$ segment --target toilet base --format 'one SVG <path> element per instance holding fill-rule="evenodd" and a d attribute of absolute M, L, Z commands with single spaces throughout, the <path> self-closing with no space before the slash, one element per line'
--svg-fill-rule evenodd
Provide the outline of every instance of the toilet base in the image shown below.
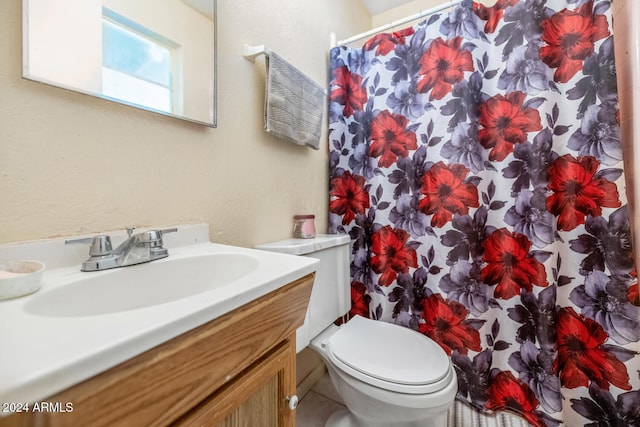
<path fill-rule="evenodd" d="M 378 423 L 372 420 L 368 420 L 360 422 L 356 416 L 347 409 L 334 412 L 327 420 L 324 427 L 389 427 L 388 421 L 383 421 L 382 423 Z M 447 413 L 435 416 L 426 421 L 402 422 L 394 422 L 393 427 L 414 427 L 445 426 L 447 425 Z"/>
<path fill-rule="evenodd" d="M 350 411 L 346 409 L 335 412 L 326 420 L 325 427 L 360 427 L 360 425 Z"/>

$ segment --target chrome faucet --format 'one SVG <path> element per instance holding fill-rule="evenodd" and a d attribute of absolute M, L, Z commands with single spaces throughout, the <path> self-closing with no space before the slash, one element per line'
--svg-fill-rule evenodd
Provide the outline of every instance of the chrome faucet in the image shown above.
<path fill-rule="evenodd" d="M 107 235 L 98 235 L 92 238 L 85 238 L 65 240 L 65 244 L 70 244 L 81 243 L 90 245 L 89 258 L 82 263 L 81 271 L 98 271 L 143 263 L 167 257 L 168 253 L 167 249 L 163 247 L 163 233 L 176 232 L 177 228 L 158 230 L 151 230 L 134 234 L 133 232 L 134 228 L 127 228 L 128 238 L 116 248 L 112 250 L 111 238 Z"/>

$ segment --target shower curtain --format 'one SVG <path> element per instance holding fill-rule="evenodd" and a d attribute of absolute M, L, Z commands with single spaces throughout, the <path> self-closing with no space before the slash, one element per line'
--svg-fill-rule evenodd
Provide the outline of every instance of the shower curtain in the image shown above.
<path fill-rule="evenodd" d="M 499 0 L 492 8 L 467 0 L 452 11 L 431 16 L 415 26 L 369 39 L 362 48 L 335 47 L 331 51 L 329 124 L 330 232 L 349 234 L 352 240 L 351 273 L 352 315 L 360 315 L 408 327 L 435 340 L 451 358 L 459 380 L 458 398 L 483 411 L 510 410 L 523 415 L 532 425 L 640 426 L 640 305 L 625 192 L 611 19 L 610 0 Z"/>

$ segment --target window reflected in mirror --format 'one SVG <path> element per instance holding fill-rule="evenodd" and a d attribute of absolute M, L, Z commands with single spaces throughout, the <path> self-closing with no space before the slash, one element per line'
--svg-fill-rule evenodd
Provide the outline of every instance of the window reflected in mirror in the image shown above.
<path fill-rule="evenodd" d="M 23 0 L 24 23 L 23 76 L 26 78 L 156 112 L 215 127 L 216 72 L 215 59 L 215 0 L 91 0 Z"/>

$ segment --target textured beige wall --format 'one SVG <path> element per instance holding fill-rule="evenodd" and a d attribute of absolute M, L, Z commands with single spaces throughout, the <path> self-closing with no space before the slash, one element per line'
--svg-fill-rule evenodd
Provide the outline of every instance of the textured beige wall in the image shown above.
<path fill-rule="evenodd" d="M 0 5 L 0 243 L 113 230 L 131 226 L 154 226 L 196 222 L 210 223 L 212 241 L 247 246 L 291 236 L 292 214 L 303 212 L 316 214 L 318 230 L 325 231 L 327 221 L 327 175 L 326 124 L 321 151 L 289 144 L 268 135 L 263 131 L 264 65 L 262 57 L 254 65 L 242 57 L 243 43 L 264 44 L 280 54 L 321 84 L 327 83 L 328 53 L 331 31 L 343 38 L 371 28 L 371 17 L 359 0 L 337 0 L 317 1 L 273 0 L 267 3 L 247 0 L 218 0 L 218 57 L 219 63 L 218 128 L 212 129 L 21 79 L 21 0 L 1 0 Z"/>

